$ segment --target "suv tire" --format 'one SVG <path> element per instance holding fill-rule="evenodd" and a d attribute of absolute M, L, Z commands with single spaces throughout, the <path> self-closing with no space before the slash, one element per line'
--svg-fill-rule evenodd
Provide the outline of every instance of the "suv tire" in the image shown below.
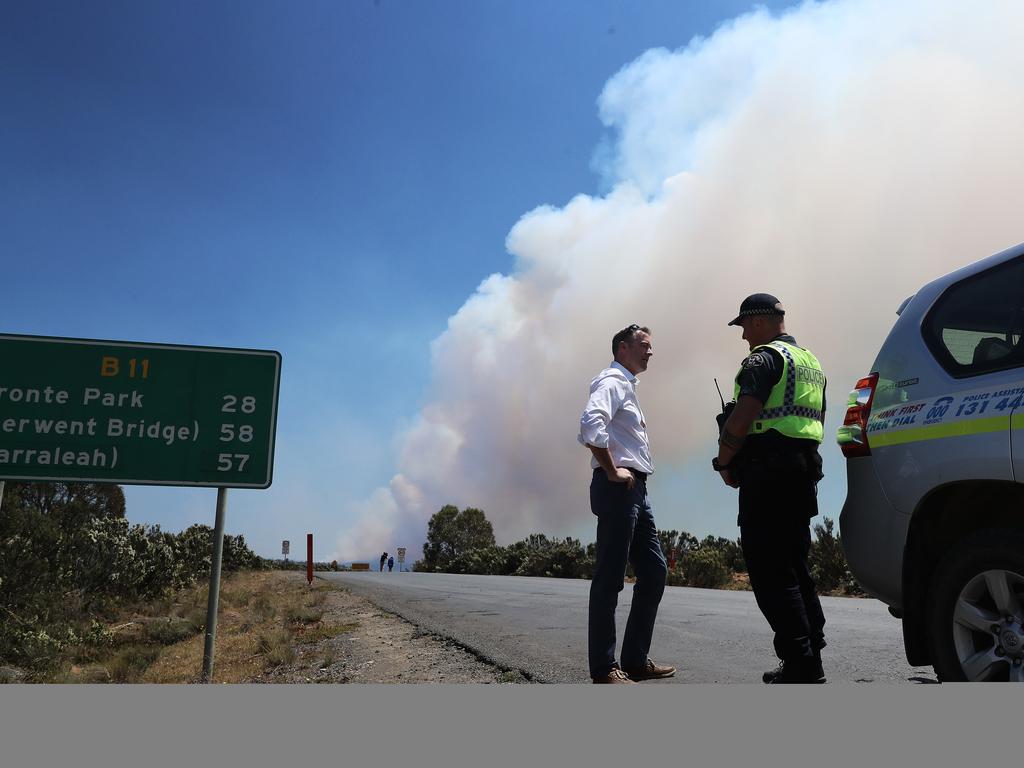
<path fill-rule="evenodd" d="M 970 536 L 944 555 L 933 573 L 928 594 L 927 625 L 932 662 L 940 681 L 992 680 L 1024 682 L 1024 534 L 1014 529 L 986 529 Z"/>

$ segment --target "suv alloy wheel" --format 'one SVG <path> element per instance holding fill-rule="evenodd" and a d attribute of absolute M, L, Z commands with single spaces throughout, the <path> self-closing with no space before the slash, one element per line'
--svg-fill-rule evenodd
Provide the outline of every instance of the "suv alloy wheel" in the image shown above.
<path fill-rule="evenodd" d="M 929 640 L 936 673 L 942 681 L 1003 681 L 1024 682 L 1024 538 L 1016 531 L 1005 529 L 990 529 L 974 534 L 945 556 L 936 569 L 929 590 Z"/>

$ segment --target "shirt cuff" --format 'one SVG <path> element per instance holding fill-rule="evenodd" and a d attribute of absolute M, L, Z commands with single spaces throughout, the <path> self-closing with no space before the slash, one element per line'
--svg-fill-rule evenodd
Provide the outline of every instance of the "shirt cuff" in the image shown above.
<path fill-rule="evenodd" d="M 598 448 L 608 448 L 608 438 L 604 437 L 602 443 L 602 436 L 595 436 L 588 439 L 581 434 L 579 434 L 577 439 L 579 443 L 585 446 L 592 446 Z"/>

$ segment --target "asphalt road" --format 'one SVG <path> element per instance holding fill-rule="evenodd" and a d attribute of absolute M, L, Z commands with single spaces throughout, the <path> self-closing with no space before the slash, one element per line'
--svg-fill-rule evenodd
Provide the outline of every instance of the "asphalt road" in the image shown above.
<path fill-rule="evenodd" d="M 585 580 L 395 572 L 358 572 L 318 573 L 318 577 L 339 582 L 383 608 L 433 632 L 453 639 L 486 660 L 506 668 L 522 670 L 532 680 L 550 683 L 590 682 L 586 666 L 587 601 L 590 582 Z M 644 684 L 701 683 L 760 683 L 761 673 L 777 664 L 772 648 L 772 634 L 751 593 L 667 586 L 660 608 L 651 657 L 680 667 L 675 678 Z M 903 653 L 901 627 L 880 602 L 869 599 L 822 597 L 828 644 L 822 655 L 829 683 L 937 683 L 933 669 L 909 667 Z M 616 624 L 621 638 L 633 589 L 628 584 L 620 596 Z"/>

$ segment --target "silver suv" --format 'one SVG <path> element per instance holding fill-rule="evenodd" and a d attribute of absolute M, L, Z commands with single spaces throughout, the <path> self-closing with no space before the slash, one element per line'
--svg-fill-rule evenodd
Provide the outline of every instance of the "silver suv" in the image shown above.
<path fill-rule="evenodd" d="M 837 439 L 847 459 L 848 493 L 840 518 L 842 540 L 851 570 L 866 591 L 889 605 L 891 614 L 902 619 L 907 660 L 913 665 L 933 665 L 941 681 L 978 680 L 1024 681 L 1024 392 L 1024 248 L 1024 243 L 929 283 L 905 302 L 868 375 L 856 383 Z"/>

